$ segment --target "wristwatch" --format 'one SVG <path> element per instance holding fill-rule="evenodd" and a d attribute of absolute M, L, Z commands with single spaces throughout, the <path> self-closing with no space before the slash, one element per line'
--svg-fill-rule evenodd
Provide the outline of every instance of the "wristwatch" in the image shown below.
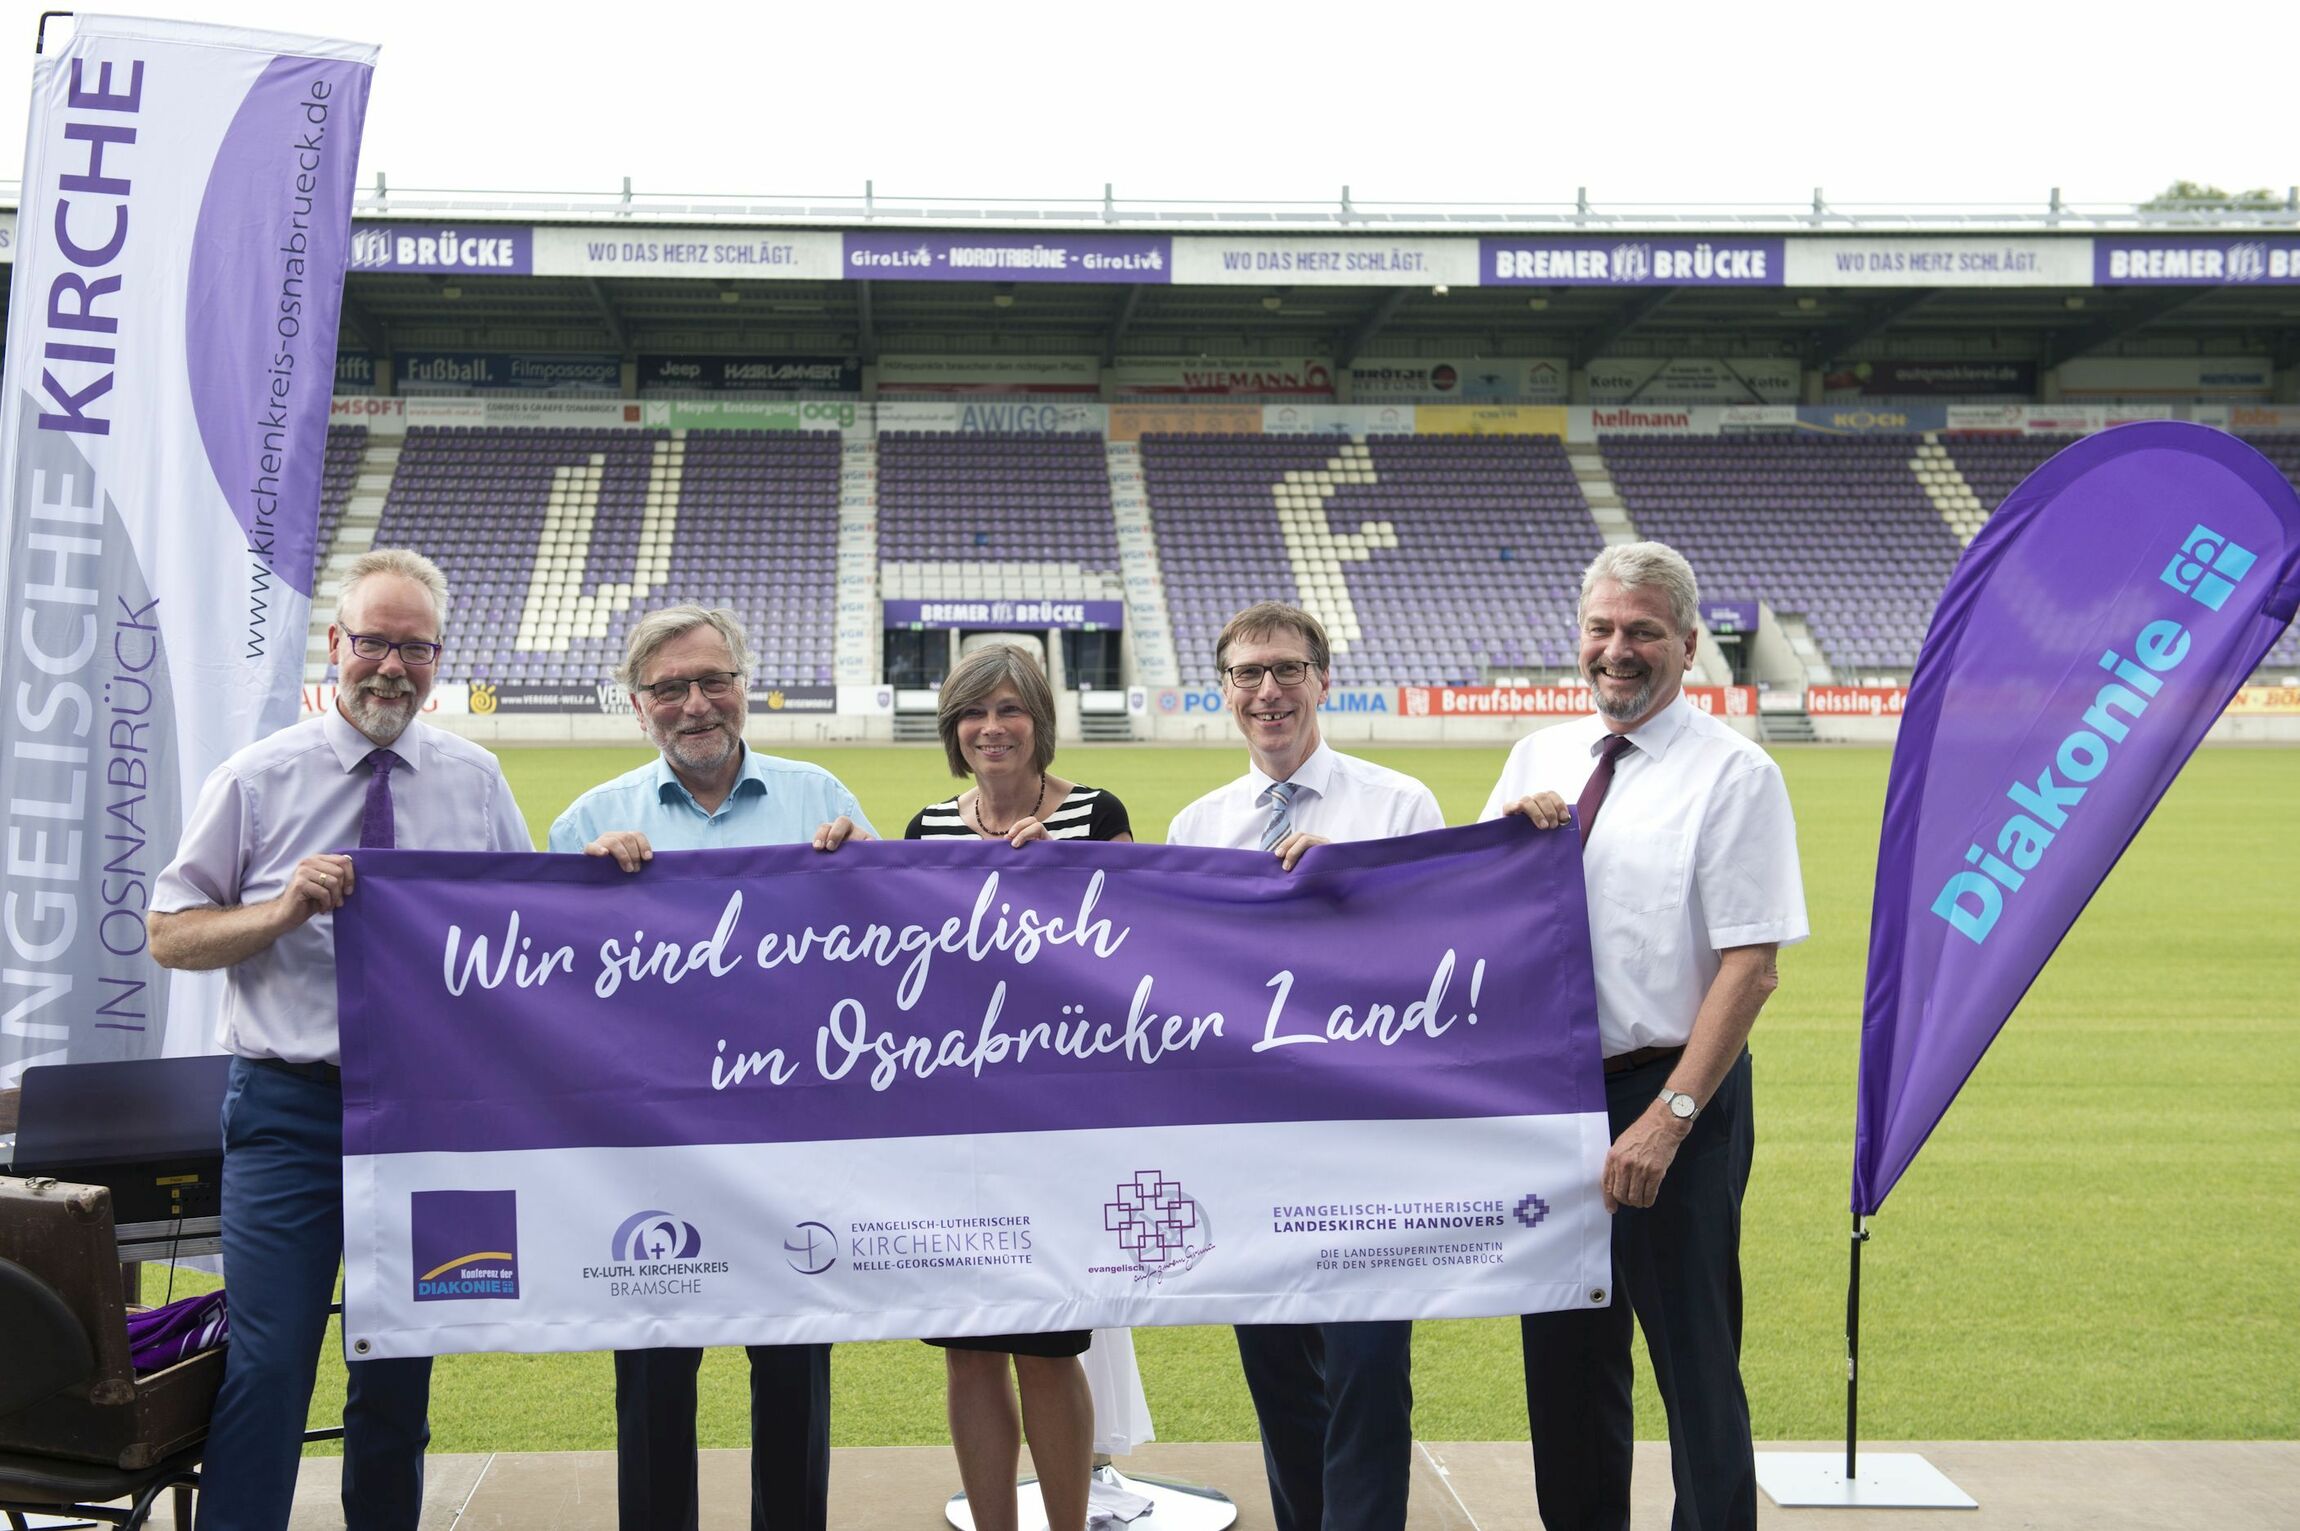
<path fill-rule="evenodd" d="M 1696 1115 L 1699 1108 L 1695 1098 L 1688 1094 L 1664 1088 L 1657 1097 L 1678 1120 L 1690 1122 Z"/>

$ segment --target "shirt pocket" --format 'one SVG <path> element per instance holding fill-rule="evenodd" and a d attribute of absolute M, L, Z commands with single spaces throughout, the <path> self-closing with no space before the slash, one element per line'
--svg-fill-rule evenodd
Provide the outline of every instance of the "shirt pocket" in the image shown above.
<path fill-rule="evenodd" d="M 1617 833 L 1600 847 L 1602 853 L 1587 864 L 1600 898 L 1612 909 L 1632 914 L 1647 915 L 1674 911 L 1684 904 L 1691 842 L 1690 828 L 1682 825 L 1665 832 L 1623 832 L 1628 826 L 1609 826 L 1601 814 L 1594 833 L 1602 840 L 1611 828 Z"/>

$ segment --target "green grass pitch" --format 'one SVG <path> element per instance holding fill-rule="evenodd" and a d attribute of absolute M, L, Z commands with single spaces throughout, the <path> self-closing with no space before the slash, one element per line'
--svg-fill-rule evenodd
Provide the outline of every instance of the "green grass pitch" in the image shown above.
<path fill-rule="evenodd" d="M 2228 747 L 2199 754 L 2125 857 L 1878 1217 L 1864 1261 L 1864 1439 L 2277 1439 L 2300 1435 L 2300 954 L 2300 754 Z M 1783 985 L 1757 1026 L 1758 1145 L 1745 1240 L 1747 1380 L 1759 1439 L 1827 1438 L 1842 1432 L 1844 1303 L 1853 1094 L 1869 903 L 1887 752 L 1809 747 L 1779 752 L 1797 812 L 1814 939 L 1783 954 Z M 433 1445 L 442 1451 L 588 1449 L 612 1446 L 611 1374 L 605 1356 L 456 1356 L 436 1368 Z M 1415 1335 L 1416 1433 L 1429 1440 L 1524 1438 L 1526 1426 L 1513 1321 L 1424 1322 Z M 942 1441 L 941 1357 L 917 1342 L 841 1345 L 834 1359 L 835 1441 L 844 1446 Z M 1161 1439 L 1252 1439 L 1254 1420 L 1226 1328 L 1137 1330 L 1136 1343 Z M 1241 749 L 1074 747 L 1058 768 L 1122 796 L 1143 839 L 1157 839 L 1178 807 L 1244 768 Z M 798 752 L 845 778 L 883 831 L 951 789 L 938 747 L 884 747 Z M 636 749 L 505 750 L 503 759 L 538 840 L 574 793 L 648 757 Z M 1501 749 L 1379 749 L 1363 753 L 1427 780 L 1454 824 L 1474 818 L 1499 769 Z M 747 1444 L 742 1356 L 722 1350 L 705 1361 L 701 1431 L 706 1446 Z M 314 1419 L 339 1410 L 342 1367 L 330 1349 Z M 1658 1402 L 1640 1375 L 1640 1435 L 1666 1433 Z"/>

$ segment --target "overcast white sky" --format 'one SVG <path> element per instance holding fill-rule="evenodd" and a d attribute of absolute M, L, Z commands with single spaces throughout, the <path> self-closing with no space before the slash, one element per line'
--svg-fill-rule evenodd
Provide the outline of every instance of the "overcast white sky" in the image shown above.
<path fill-rule="evenodd" d="M 1834 203 L 2042 203 L 2056 184 L 2072 202 L 2131 203 L 2183 177 L 2239 188 L 2300 183 L 2300 139 L 2279 70 L 2300 43 L 2300 3 L 2248 0 L 2191 9 L 1938 0 L 1918 5 L 1584 0 L 1584 4 L 1354 3 L 915 3 L 887 0 L 521 4 L 306 0 L 131 0 L 118 10 L 334 35 L 382 45 L 360 170 L 400 188 L 614 191 L 628 174 L 642 192 L 702 194 L 855 194 L 873 177 L 882 196 L 1092 198 L 1110 180 L 1121 197 L 1331 199 L 1346 182 L 1358 200 L 1569 201 L 1583 184 L 1598 203 L 1803 203 L 1819 185 Z M 37 2 L 11 0 L 17 66 L 0 69 L 0 180 L 18 174 Z"/>

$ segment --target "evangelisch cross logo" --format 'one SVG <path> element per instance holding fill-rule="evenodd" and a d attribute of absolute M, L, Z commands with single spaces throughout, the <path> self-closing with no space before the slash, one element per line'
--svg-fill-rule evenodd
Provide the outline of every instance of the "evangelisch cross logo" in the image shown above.
<path fill-rule="evenodd" d="M 1165 1179 L 1158 1170 L 1137 1171 L 1131 1180 L 1116 1187 L 1114 1200 L 1105 1204 L 1105 1229 L 1117 1233 L 1119 1246 L 1134 1256 L 1139 1265 L 1158 1265 L 1181 1257 L 1187 1250 L 1188 1235 L 1199 1227 L 1198 1206 L 1176 1181 Z"/>
<path fill-rule="evenodd" d="M 2211 610 L 2218 611 L 2256 562 L 2255 554 L 2200 523 L 2186 536 L 2180 553 L 2171 560 L 2161 577 L 2163 583 L 2183 592 Z"/>
<path fill-rule="evenodd" d="M 814 1276 L 828 1271 L 837 1261 L 837 1236 L 829 1226 L 817 1220 L 807 1220 L 794 1225 L 792 1239 L 786 1239 L 783 1244 L 789 1266 L 802 1275 Z"/>

